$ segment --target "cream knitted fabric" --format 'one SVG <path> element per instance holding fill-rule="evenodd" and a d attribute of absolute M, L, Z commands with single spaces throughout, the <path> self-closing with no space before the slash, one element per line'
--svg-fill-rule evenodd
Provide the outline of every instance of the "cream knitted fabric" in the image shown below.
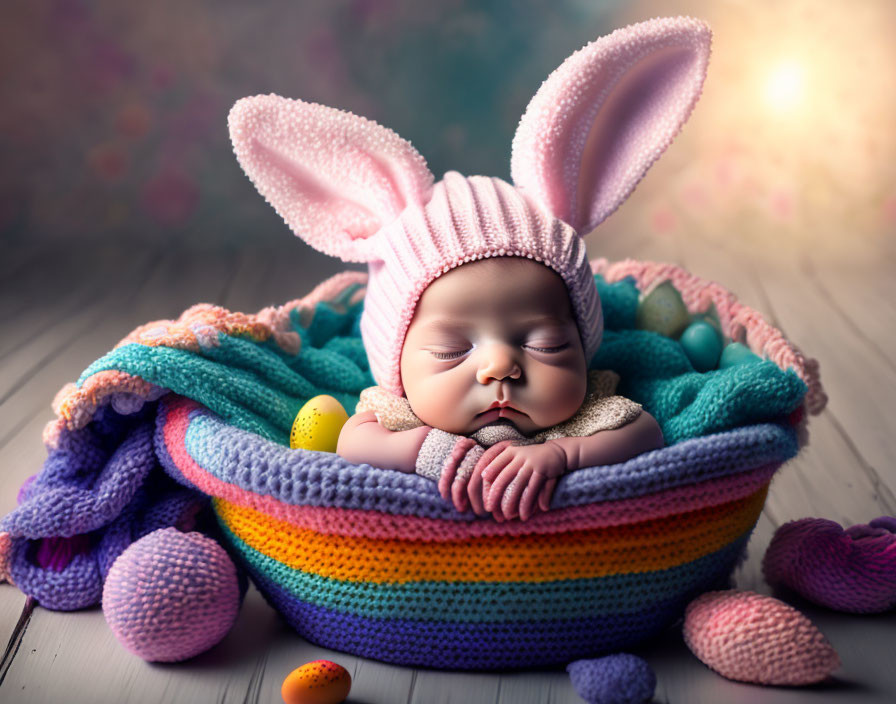
<path fill-rule="evenodd" d="M 641 414 L 641 405 L 614 393 L 620 377 L 611 370 L 591 370 L 588 375 L 588 389 L 582 406 L 570 419 L 529 437 L 522 435 L 512 425 L 498 423 L 485 426 L 471 436 L 481 445 L 486 447 L 506 439 L 514 439 L 526 444 L 533 444 L 563 437 L 584 437 L 602 430 L 608 430 L 621 427 L 636 419 Z M 362 390 L 356 412 L 373 411 L 381 425 L 392 431 L 401 431 L 423 426 L 423 422 L 413 412 L 407 398 L 397 396 L 382 387 L 375 386 Z"/>
<path fill-rule="evenodd" d="M 444 472 L 456 468 L 457 476 L 465 478 L 472 474 L 473 469 L 484 451 L 483 446 L 471 438 L 453 434 L 433 427 L 428 433 L 419 451 L 415 464 L 415 473 L 438 482 Z"/>

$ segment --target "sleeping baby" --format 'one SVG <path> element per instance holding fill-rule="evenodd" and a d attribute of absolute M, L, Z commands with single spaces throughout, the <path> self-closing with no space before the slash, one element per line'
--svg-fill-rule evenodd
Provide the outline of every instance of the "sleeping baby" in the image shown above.
<path fill-rule="evenodd" d="M 448 271 L 428 286 L 419 300 L 402 348 L 400 370 L 405 396 L 400 398 L 379 387 L 364 390 L 355 415 L 343 426 L 337 452 L 349 461 L 422 474 L 438 481 L 440 494 L 462 512 L 470 506 L 479 516 L 490 510 L 498 521 L 516 517 L 526 520 L 538 510 L 547 511 L 555 484 L 562 474 L 583 467 L 615 463 L 664 445 L 658 423 L 636 403 L 612 394 L 617 378 L 612 372 L 587 372 L 583 342 L 563 279 L 545 265 L 526 258 L 505 256 L 478 260 Z"/>
<path fill-rule="evenodd" d="M 528 105 L 512 140 L 511 182 L 450 171 L 438 183 L 415 147 L 391 130 L 349 112 L 270 94 L 241 99 L 230 112 L 230 135 L 241 166 L 293 231 L 316 249 L 347 262 L 367 262 L 368 274 L 360 331 L 375 386 L 362 391 L 355 415 L 342 428 L 337 452 L 350 462 L 417 473 L 438 483 L 439 492 L 457 508 L 502 521 L 546 511 L 560 476 L 571 470 L 620 462 L 664 444 L 658 423 L 637 404 L 614 393 L 619 379 L 612 371 L 588 371 L 603 331 L 602 311 L 583 238 L 622 204 L 683 125 L 701 92 L 709 53 L 709 27 L 691 18 L 652 20 L 630 27 L 618 41 L 594 42 L 572 55 L 546 79 Z"/>

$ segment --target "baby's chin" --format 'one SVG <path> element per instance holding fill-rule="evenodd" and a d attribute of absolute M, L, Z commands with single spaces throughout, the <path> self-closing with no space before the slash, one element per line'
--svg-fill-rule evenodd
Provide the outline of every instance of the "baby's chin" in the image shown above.
<path fill-rule="evenodd" d="M 508 418 L 500 418 L 478 426 L 472 426 L 469 432 L 473 432 L 484 427 L 497 426 L 502 426 L 504 425 L 512 427 L 521 432 L 524 430 L 515 422 Z"/>
<path fill-rule="evenodd" d="M 418 416 L 423 422 L 432 427 L 459 435 L 470 437 L 484 427 L 497 426 L 508 426 L 513 428 L 524 436 L 531 436 L 566 420 L 568 418 L 558 418 L 552 422 L 545 425 L 534 420 L 527 414 L 520 412 L 513 412 L 503 416 L 498 416 L 492 411 L 487 419 L 483 418 L 484 413 L 478 413 L 467 420 L 455 423 L 433 422 L 422 416 Z"/>
<path fill-rule="evenodd" d="M 513 428 L 523 435 L 528 436 L 534 435 L 544 429 L 533 422 L 527 417 L 520 419 L 516 419 L 508 417 L 501 417 L 486 423 L 479 423 L 471 424 L 467 430 L 461 434 L 468 435 L 472 435 L 482 428 L 496 426 L 507 426 Z"/>

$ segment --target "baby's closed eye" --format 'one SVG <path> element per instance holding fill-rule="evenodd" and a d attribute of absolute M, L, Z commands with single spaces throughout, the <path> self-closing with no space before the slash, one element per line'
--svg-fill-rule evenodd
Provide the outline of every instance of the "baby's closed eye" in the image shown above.
<path fill-rule="evenodd" d="M 554 354 L 562 351 L 569 347 L 569 343 L 555 344 L 546 343 L 536 344 L 526 342 L 522 347 L 529 350 L 546 354 Z M 432 355 L 438 359 L 448 360 L 457 359 L 470 352 L 474 347 L 465 347 L 467 348 L 446 351 L 438 350 L 429 350 Z"/>
<path fill-rule="evenodd" d="M 460 357 L 469 352 L 471 348 L 467 348 L 467 349 L 445 352 L 430 350 L 430 353 L 438 359 L 455 359 Z"/>
<path fill-rule="evenodd" d="M 545 353 L 557 353 L 569 347 L 569 343 L 557 344 L 552 345 L 543 343 L 540 346 L 532 343 L 528 343 L 524 346 L 528 349 Z"/>

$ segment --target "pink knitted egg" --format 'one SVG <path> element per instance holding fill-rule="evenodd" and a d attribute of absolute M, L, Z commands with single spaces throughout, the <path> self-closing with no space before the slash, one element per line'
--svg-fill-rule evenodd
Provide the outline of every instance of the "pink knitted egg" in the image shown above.
<path fill-rule="evenodd" d="M 820 631 L 800 612 L 779 600 L 749 591 L 730 590 L 705 593 L 690 604 L 686 611 L 683 633 L 687 645 L 699 660 L 726 678 L 765 685 L 805 685 L 821 681 L 840 666 L 840 661 L 836 652 Z"/>
<path fill-rule="evenodd" d="M 152 532 L 129 546 L 114 562 L 103 586 L 102 607 L 106 620 L 114 634 L 126 649 L 146 660 L 171 662 L 187 659 L 208 649 L 220 641 L 232 627 L 240 607 L 240 596 L 236 569 L 226 552 L 217 542 L 198 532 L 183 533 L 171 527 Z"/>

